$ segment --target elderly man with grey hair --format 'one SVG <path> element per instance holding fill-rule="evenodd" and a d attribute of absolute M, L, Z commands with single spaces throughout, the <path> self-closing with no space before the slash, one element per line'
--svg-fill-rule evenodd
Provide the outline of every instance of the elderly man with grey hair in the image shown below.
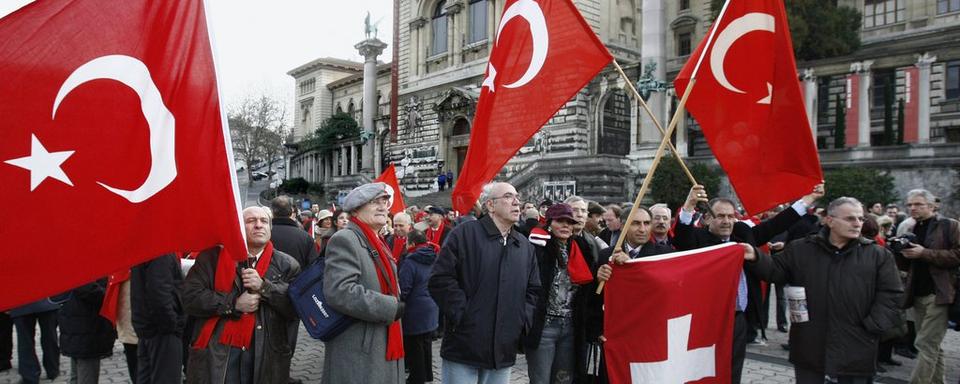
<path fill-rule="evenodd" d="M 530 328 L 541 287 L 539 270 L 533 247 L 513 226 L 519 219 L 521 198 L 513 185 L 496 181 L 483 187 L 480 201 L 487 214 L 477 220 L 460 224 L 451 231 L 433 267 L 428 289 L 446 320 L 445 333 L 441 346 L 442 368 L 442 383 L 505 384 L 510 383 L 510 371 L 515 362 L 521 334 Z"/>
<path fill-rule="evenodd" d="M 293 257 L 274 248 L 271 242 L 272 227 L 270 210 L 263 207 L 247 207 L 242 214 L 248 252 L 245 262 L 238 263 L 233 255 L 226 255 L 219 246 L 201 252 L 182 284 L 181 296 L 185 313 L 198 321 L 190 338 L 191 346 L 186 381 L 192 383 L 286 383 L 289 378 L 291 357 L 293 353 L 289 335 L 297 329 L 297 315 L 287 294 L 288 285 L 300 273 L 300 266 Z"/>
<path fill-rule="evenodd" d="M 820 232 L 789 243 L 783 252 L 772 257 L 749 247 L 745 247 L 746 268 L 761 278 L 772 283 L 789 285 L 788 297 L 804 297 L 806 313 L 800 313 L 801 309 L 791 304 L 790 361 L 795 366 L 796 382 L 800 384 L 823 384 L 826 374 L 835 377 L 841 383 L 871 383 L 876 369 L 876 357 L 882 332 L 899 325 L 898 307 L 903 291 L 893 256 L 890 251 L 861 236 L 864 219 L 864 211 L 861 203 L 854 198 L 840 197 L 829 204 L 824 222 L 825 226 Z"/>
<path fill-rule="evenodd" d="M 407 235 L 411 232 L 413 225 L 411 216 L 405 212 L 399 212 L 393 216 L 393 233 L 385 238 L 386 243 L 391 251 L 393 257 L 398 263 L 407 253 Z"/>
<path fill-rule="evenodd" d="M 914 221 L 912 232 L 917 237 L 897 255 L 897 262 L 901 270 L 907 271 L 905 308 L 913 308 L 915 316 L 916 336 L 915 345 L 918 351 L 917 364 L 912 372 L 911 383 L 942 383 L 944 375 L 943 351 L 940 346 L 946 334 L 948 308 L 956 299 L 956 276 L 960 260 L 960 226 L 956 220 L 940 216 L 936 212 L 936 196 L 924 189 L 914 189 L 907 193 L 905 206 L 910 216 Z"/>
<path fill-rule="evenodd" d="M 603 249 L 610 246 L 603 241 L 584 229 L 588 219 L 588 201 L 579 196 L 573 195 L 563 201 L 572 208 L 574 219 L 578 222 L 573 227 L 573 235 L 583 237 L 587 242 L 591 249 L 590 255 L 592 263 L 596 263 L 597 257 Z"/>
<path fill-rule="evenodd" d="M 671 234 L 670 236 L 670 231 L 672 224 L 672 214 L 667 204 L 659 203 L 650 207 L 651 219 L 652 219 L 651 234 L 650 241 L 658 244 L 673 247 Z"/>

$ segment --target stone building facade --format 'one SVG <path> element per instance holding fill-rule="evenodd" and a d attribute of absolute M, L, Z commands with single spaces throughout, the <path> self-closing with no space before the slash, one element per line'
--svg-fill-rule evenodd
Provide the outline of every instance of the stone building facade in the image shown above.
<path fill-rule="evenodd" d="M 864 166 L 891 170 L 901 191 L 924 185 L 943 197 L 951 197 L 958 185 L 956 164 L 960 164 L 960 33 L 960 12 L 951 0 L 838 0 L 839 4 L 853 7 L 863 12 L 862 49 L 848 56 L 797 64 L 809 114 L 825 168 Z M 378 72 L 379 105 L 375 126 L 376 172 L 390 162 L 397 165 L 406 194 L 413 196 L 434 192 L 437 171 L 458 173 L 463 163 L 480 85 L 505 0 L 400 0 L 398 121 L 396 140 L 389 134 L 389 65 L 383 64 Z M 602 202 L 630 200 L 650 164 L 661 135 L 626 90 L 626 84 L 611 65 L 578 93 L 535 135 L 501 171 L 500 178 L 511 182 L 533 200 L 575 193 Z M 678 101 L 670 83 L 713 22 L 709 0 L 573 0 L 579 10 L 634 83 L 645 73 L 666 83 L 665 89 L 651 94 L 648 103 L 658 120 L 666 124 Z M 290 71 L 299 86 L 315 80 L 315 96 L 298 92 L 297 133 L 309 132 L 338 108 L 348 112 L 351 99 L 359 122 L 360 64 L 334 59 L 320 59 Z M 356 173 L 357 168 L 336 168 L 337 163 L 356 161 L 358 142 L 349 142 L 334 154 L 298 153 L 291 163 L 292 175 L 345 187 L 377 175 Z M 714 161 L 695 121 L 688 116 L 679 124 L 673 141 L 680 152 L 694 161 Z M 897 132 L 903 126 L 903 143 L 885 136 L 884 124 L 892 118 Z M 844 125 L 843 146 L 836 146 L 838 113 Z M 307 113 L 302 107 L 314 103 Z"/>

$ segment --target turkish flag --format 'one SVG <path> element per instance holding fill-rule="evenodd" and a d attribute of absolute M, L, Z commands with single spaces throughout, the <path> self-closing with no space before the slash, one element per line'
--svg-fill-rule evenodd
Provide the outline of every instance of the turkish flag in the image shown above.
<path fill-rule="evenodd" d="M 466 158 L 452 195 L 453 208 L 463 214 L 468 213 L 479 197 L 483 185 L 493 179 L 507 161 L 569 100 L 611 61 L 612 57 L 570 0 L 508 0 L 505 4 L 495 43 L 490 56 L 474 119 Z"/>
<path fill-rule="evenodd" d="M 229 253 L 243 259 L 246 253 L 241 224 L 232 150 L 218 95 L 217 81 L 203 0 L 156 1 L 68 0 L 44 0 L 33 2 L 0 20 L 0 124 L 0 200 L 5 201 L 0 232 L 6 251 L 0 258 L 0 310 L 59 293 L 166 253 L 223 244 Z"/>
<path fill-rule="evenodd" d="M 685 106 L 699 124 L 709 145 L 748 213 L 755 214 L 808 193 L 823 179 L 817 150 L 806 113 L 798 79 L 789 28 L 782 0 L 729 0 L 726 11 L 711 28 L 718 29 L 709 48 L 706 37 L 673 82 L 679 94 L 684 94 L 699 57 L 706 51 L 696 77 L 696 82 Z"/>
<path fill-rule="evenodd" d="M 376 182 L 383 182 L 393 188 L 393 202 L 390 209 L 391 214 L 395 214 L 401 212 L 406 208 L 396 175 L 395 165 L 390 164 L 377 179 L 373 180 Z"/>
<path fill-rule="evenodd" d="M 731 377 L 732 345 L 736 294 L 743 260 L 743 247 L 734 242 L 711 247 L 631 260 L 623 265 L 614 265 L 613 277 L 607 282 L 604 292 L 604 335 L 607 340 L 604 345 L 608 376 L 611 383 L 730 383 Z"/>

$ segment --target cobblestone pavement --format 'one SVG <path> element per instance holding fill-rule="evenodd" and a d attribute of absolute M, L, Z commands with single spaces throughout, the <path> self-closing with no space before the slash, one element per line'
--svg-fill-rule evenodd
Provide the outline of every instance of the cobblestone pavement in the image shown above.
<path fill-rule="evenodd" d="M 787 334 L 776 331 L 774 317 L 771 317 L 771 326 L 767 333 L 768 340 L 765 345 L 749 345 L 743 376 L 743 383 L 793 383 L 793 369 L 787 360 L 787 352 L 780 345 L 787 342 Z M 301 329 L 297 348 L 292 365 L 292 376 L 301 379 L 306 383 L 319 383 L 321 375 L 323 354 L 322 343 L 307 336 L 305 331 Z M 122 347 L 118 342 L 115 347 L 113 356 L 102 361 L 101 383 L 129 383 Z M 945 352 L 945 365 L 947 369 L 947 383 L 957 383 L 960 376 L 960 332 L 948 331 L 943 347 Z M 899 367 L 883 366 L 889 370 L 876 378 L 878 383 L 906 383 L 916 361 L 894 356 L 904 365 Z M 526 364 L 525 360 L 521 354 L 512 372 L 512 383 L 527 383 Z M 67 374 L 69 370 L 69 359 L 61 358 L 61 377 L 53 381 L 41 379 L 41 383 L 67 383 Z M 435 383 L 440 383 L 440 361 L 439 352 L 440 340 L 434 342 L 434 361 Z M 19 379 L 18 373 L 14 369 L 0 374 L 0 383 L 17 383 Z M 16 367 L 16 351 L 14 350 L 14 367 Z"/>

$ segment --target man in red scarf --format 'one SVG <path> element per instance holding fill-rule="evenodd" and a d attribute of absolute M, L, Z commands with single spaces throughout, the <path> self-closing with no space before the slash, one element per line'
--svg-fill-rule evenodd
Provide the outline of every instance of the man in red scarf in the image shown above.
<path fill-rule="evenodd" d="M 446 222 L 445 218 L 446 212 L 443 208 L 432 206 L 427 211 L 429 214 L 427 221 L 430 226 L 425 233 L 428 239 L 428 241 L 442 246 L 445 239 L 450 230 L 450 229 Z"/>
<path fill-rule="evenodd" d="M 187 314 L 199 320 L 191 338 L 191 347 L 186 381 L 193 383 L 287 383 L 292 352 L 288 337 L 297 327 L 297 316 L 287 294 L 288 285 L 300 271 L 300 266 L 292 256 L 274 249 L 271 242 L 271 220 L 269 211 L 262 207 L 251 207 L 242 211 L 246 236 L 248 255 L 246 262 L 236 263 L 236 258 L 217 247 L 202 252 L 184 281 L 182 291 L 183 304 Z"/>
<path fill-rule="evenodd" d="M 400 212 L 393 216 L 393 225 L 394 233 L 386 237 L 386 243 L 391 252 L 395 262 L 399 263 L 403 256 L 407 255 L 407 236 L 413 228 L 410 215 L 405 212 Z"/>

